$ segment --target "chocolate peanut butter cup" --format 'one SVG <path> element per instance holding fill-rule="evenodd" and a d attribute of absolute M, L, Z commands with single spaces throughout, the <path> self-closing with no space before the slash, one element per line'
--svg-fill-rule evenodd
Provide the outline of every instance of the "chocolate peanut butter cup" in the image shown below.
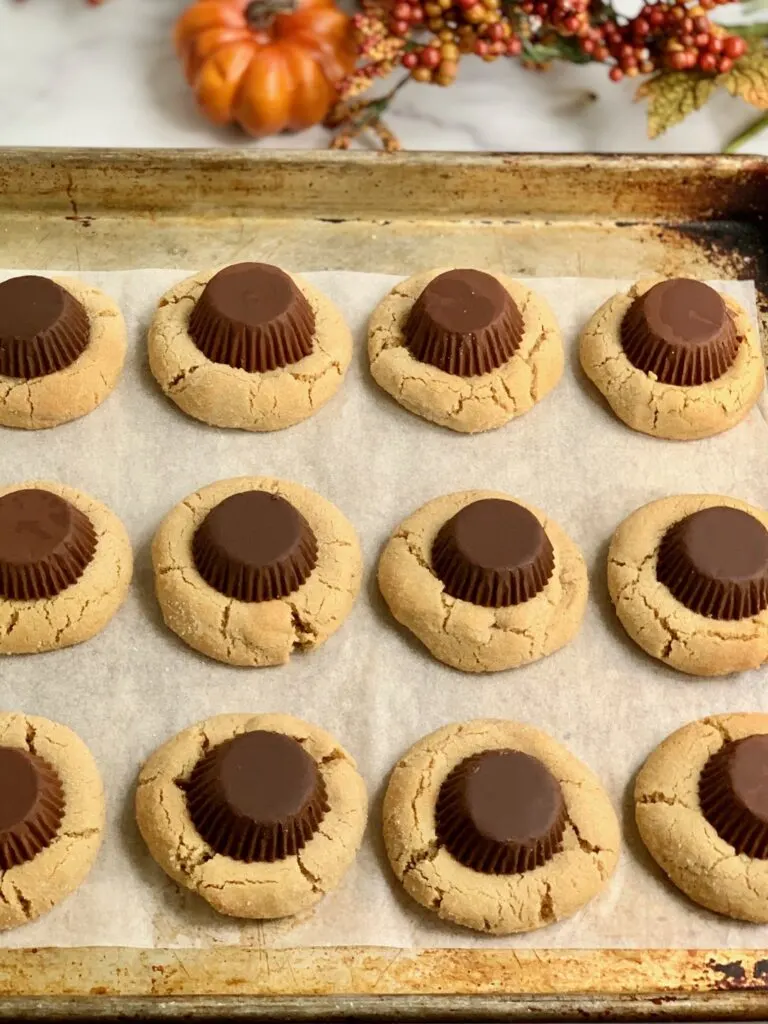
<path fill-rule="evenodd" d="M 306 520 L 293 505 L 280 496 L 264 491 L 253 490 L 239 493 L 226 498 L 211 510 L 196 531 L 192 544 L 194 562 L 203 579 L 222 594 L 247 602 L 261 602 L 285 597 L 299 588 L 308 578 L 317 564 L 318 547 L 316 537 Z"/>
<path fill-rule="evenodd" d="M 454 767 L 441 786 L 435 810 L 437 839 L 457 861 L 474 870 L 488 874 L 511 874 L 529 871 L 549 861 L 559 849 L 566 822 L 566 809 L 560 784 L 539 760 L 517 749 L 486 750 L 467 758 Z"/>
<path fill-rule="evenodd" d="M 303 848 L 316 832 L 328 809 L 325 786 L 315 761 L 294 738 L 279 733 L 251 730 L 213 748 L 196 765 L 186 786 L 188 808 L 193 824 L 202 837 L 217 853 L 245 862 L 273 862 L 294 855 Z"/>
<path fill-rule="evenodd" d="M 669 528 L 662 540 L 658 551 L 656 576 L 684 606 L 696 613 L 718 620 L 736 620 L 753 616 L 768 608 L 768 531 L 754 516 L 735 508 L 716 506 L 689 515 Z"/>
<path fill-rule="evenodd" d="M 624 318 L 621 327 L 621 343 L 626 356 L 633 365 L 664 383 L 682 386 L 700 385 L 721 377 L 733 363 L 737 353 L 739 342 L 734 323 L 721 295 L 703 282 L 680 278 L 660 282 L 636 298 Z"/>
<path fill-rule="evenodd" d="M 481 499 L 466 506 L 444 524 L 436 536 L 432 550 L 432 564 L 447 593 L 454 597 L 485 607 L 500 607 L 522 604 L 543 590 L 554 570 L 554 551 L 545 530 L 531 512 L 514 502 L 501 499 Z"/>
<path fill-rule="evenodd" d="M 315 318 L 310 304 L 290 276 L 275 266 L 261 263 L 240 263 L 222 269 L 208 281 L 190 316 L 189 333 L 196 345 L 210 360 L 254 373 L 262 373 L 296 363 L 312 352 L 315 329 Z"/>
<path fill-rule="evenodd" d="M 77 581 L 93 559 L 97 544 L 94 528 L 87 516 L 65 499 L 45 489 L 30 488 L 10 492 L 0 498 L 0 598 L 15 600 L 35 600 L 52 598 Z"/>
<path fill-rule="evenodd" d="M 492 275 L 473 269 L 457 269 L 440 274 L 427 285 L 412 307 L 404 331 L 406 346 L 416 359 L 435 366 L 449 373 L 464 377 L 482 375 L 500 367 L 512 357 L 520 345 L 523 334 L 523 320 L 520 310 L 502 284 Z"/>
<path fill-rule="evenodd" d="M 754 735 L 743 739 L 725 743 L 706 763 L 699 780 L 699 800 L 702 813 L 721 838 L 735 849 L 736 853 L 762 860 L 768 859 L 768 735 Z"/>
<path fill-rule="evenodd" d="M 27 380 L 47 375 L 64 369 L 74 363 L 90 343 L 90 328 L 88 315 L 81 303 L 65 289 L 50 279 L 33 274 L 10 279 L 0 284 L 0 375 Z"/>
<path fill-rule="evenodd" d="M 0 870 L 4 871 L 30 860 L 51 844 L 59 829 L 63 816 L 65 803 L 61 782 L 57 774 L 42 758 L 25 750 L 11 747 L 0 747 Z"/>

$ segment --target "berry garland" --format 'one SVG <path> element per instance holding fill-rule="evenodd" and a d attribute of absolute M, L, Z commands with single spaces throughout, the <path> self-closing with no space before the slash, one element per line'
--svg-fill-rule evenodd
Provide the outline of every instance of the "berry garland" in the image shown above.
<path fill-rule="evenodd" d="M 370 130 L 387 150 L 399 149 L 399 142 L 381 120 L 399 90 L 409 82 L 452 85 L 462 57 L 472 54 L 489 63 L 503 57 L 520 58 L 526 67 L 544 69 L 554 60 L 605 64 L 612 82 L 648 75 L 638 94 L 649 100 L 649 133 L 654 137 L 705 103 L 715 88 L 723 87 L 759 107 L 768 108 L 768 54 L 763 43 L 768 26 L 753 26 L 728 30 L 711 19 L 708 12 L 734 0 L 673 0 L 645 4 L 634 18 L 621 17 L 606 0 L 362 0 L 362 10 L 354 18 L 359 60 L 355 72 L 340 84 L 340 101 L 327 121 L 336 131 L 331 147 L 348 148 L 353 139 Z M 388 93 L 372 100 L 362 96 L 376 79 L 389 75 L 398 68 L 407 72 Z"/>

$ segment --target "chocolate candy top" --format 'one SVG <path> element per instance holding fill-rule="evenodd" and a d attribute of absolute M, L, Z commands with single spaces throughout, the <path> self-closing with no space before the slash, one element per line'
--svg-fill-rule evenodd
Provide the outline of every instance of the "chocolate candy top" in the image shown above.
<path fill-rule="evenodd" d="M 78 509 L 63 498 L 47 490 L 31 488 L 10 492 L 0 498 L 0 598 L 16 600 L 33 600 L 53 597 L 78 580 L 94 556 L 98 540 L 90 520 Z"/>
<path fill-rule="evenodd" d="M 0 870 L 7 870 L 32 859 L 43 849 L 48 847 L 58 832 L 63 815 L 65 803 L 61 783 L 56 773 L 41 757 L 22 749 L 2 746 L 0 750 Z"/>
<path fill-rule="evenodd" d="M 508 361 L 519 347 L 523 334 L 523 322 L 521 313 L 509 294 L 496 278 L 479 270 L 457 269 L 440 274 L 426 286 L 413 306 L 404 329 L 406 347 L 416 359 L 433 365 L 449 373 L 465 377 L 484 374 L 501 366 Z"/>
<path fill-rule="evenodd" d="M 533 514 L 515 502 L 501 499 L 481 499 L 466 506 L 444 524 L 437 535 L 432 548 L 433 569 L 444 585 L 445 591 L 452 596 L 481 606 L 498 607 L 521 604 L 542 591 L 554 569 L 554 551 L 545 531 Z"/>
<path fill-rule="evenodd" d="M 625 354 L 633 365 L 664 383 L 675 385 L 699 385 L 718 378 L 733 364 L 740 343 L 733 321 L 720 294 L 702 282 L 680 278 L 661 282 L 636 298 L 624 318 L 621 328 L 621 341 Z"/>
<path fill-rule="evenodd" d="M 276 266 L 260 263 L 240 263 L 222 269 L 208 281 L 190 316 L 189 333 L 198 348 L 212 361 L 253 372 L 265 372 L 298 362 L 312 352 L 315 329 L 315 318 L 310 304 L 290 277 Z"/>
<path fill-rule="evenodd" d="M 195 564 L 202 577 L 221 594 L 248 602 L 262 602 L 286 596 L 301 587 L 317 564 L 317 542 L 314 534 L 304 517 L 285 498 L 263 491 L 253 490 L 232 495 L 214 507 L 199 526 L 193 538 L 192 548 Z"/>
<path fill-rule="evenodd" d="M 768 530 L 753 516 L 741 510 L 717 505 L 694 513 L 675 524 L 667 531 L 660 544 L 656 571 L 657 577 L 681 603 L 694 612 L 714 619 L 732 620 L 750 617 L 768 608 Z"/>
<path fill-rule="evenodd" d="M 435 811 L 437 837 L 455 859 L 476 871 L 491 874 L 521 873 L 546 863 L 558 850 L 566 822 L 566 809 L 560 784 L 538 759 L 517 750 L 501 749 L 481 752 L 464 760 L 453 769 L 441 786 Z"/>
<path fill-rule="evenodd" d="M 73 363 L 87 347 L 90 339 L 90 327 L 87 313 L 81 304 L 66 290 L 48 278 L 32 275 L 10 279 L 0 285 L 0 375 L 28 380 L 62 370 Z"/>
<path fill-rule="evenodd" d="M 245 862 L 281 860 L 298 852 L 316 832 L 328 809 L 325 786 L 316 763 L 297 740 L 283 734 L 265 731 L 253 731 L 244 733 L 213 748 L 195 766 L 186 787 L 190 816 L 198 832 L 217 853 Z"/>
<path fill-rule="evenodd" d="M 744 853 L 753 858 L 763 860 L 768 859 L 768 735 L 761 734 L 726 743 L 706 763 L 699 780 L 699 800 L 703 815 L 724 841 L 731 845 L 738 854 Z"/>

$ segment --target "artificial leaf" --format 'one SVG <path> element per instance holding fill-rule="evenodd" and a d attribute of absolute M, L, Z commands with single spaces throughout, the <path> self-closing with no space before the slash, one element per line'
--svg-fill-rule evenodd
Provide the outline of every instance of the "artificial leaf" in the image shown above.
<path fill-rule="evenodd" d="M 768 109 L 768 52 L 761 43 L 753 52 L 748 53 L 737 61 L 731 71 L 717 78 L 718 85 L 724 86 L 733 96 L 737 96 L 760 109 Z"/>
<path fill-rule="evenodd" d="M 704 106 L 719 84 L 718 80 L 710 76 L 691 71 L 662 71 L 645 81 L 637 90 L 636 99 L 648 98 L 647 120 L 649 138 L 654 139 L 695 111 Z"/>
<path fill-rule="evenodd" d="M 546 41 L 534 42 L 526 39 L 523 43 L 523 58 L 535 64 L 546 64 L 554 60 L 565 60 L 571 63 L 582 64 L 590 62 L 592 57 L 584 53 L 574 38 L 557 36 L 553 34 Z"/>

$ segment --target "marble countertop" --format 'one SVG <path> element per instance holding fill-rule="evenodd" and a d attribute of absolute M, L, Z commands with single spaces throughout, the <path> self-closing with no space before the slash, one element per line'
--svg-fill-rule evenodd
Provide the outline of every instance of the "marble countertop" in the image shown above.
<path fill-rule="evenodd" d="M 0 146 L 206 147 L 253 146 L 292 148 L 325 147 L 328 136 L 320 127 L 298 135 L 250 142 L 234 129 L 216 129 L 203 121 L 183 80 L 171 46 L 171 25 L 186 0 L 106 0 L 102 7 L 92 8 L 77 0 L 0 0 Z M 474 59 L 463 62 L 458 82 L 447 91 L 434 86 L 413 85 L 400 92 L 388 121 L 406 148 L 469 151 L 716 152 L 757 115 L 753 109 L 723 93 L 681 125 L 652 143 L 646 136 L 643 104 L 632 104 L 633 83 L 610 84 L 604 67 L 562 65 L 543 75 L 526 71 L 510 60 L 488 65 Z M 747 152 L 768 154 L 768 130 L 750 141 Z"/>

